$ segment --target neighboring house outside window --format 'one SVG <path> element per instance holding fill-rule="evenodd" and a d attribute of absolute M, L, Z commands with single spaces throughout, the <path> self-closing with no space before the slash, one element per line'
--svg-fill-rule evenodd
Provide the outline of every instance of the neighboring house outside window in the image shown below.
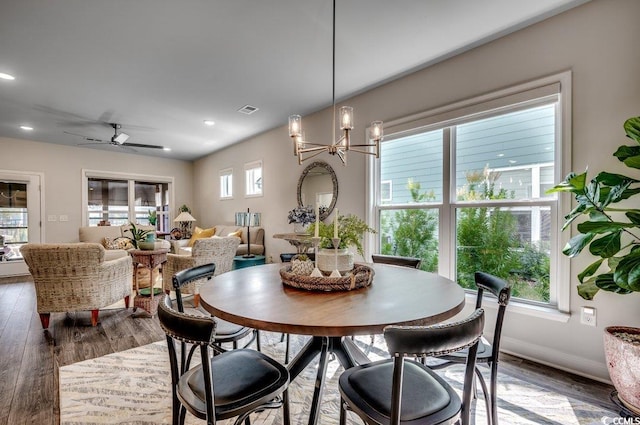
<path fill-rule="evenodd" d="M 563 214 L 557 196 L 544 193 L 562 178 L 563 128 L 570 127 L 568 106 L 562 103 L 563 89 L 569 91 L 570 75 L 556 76 L 557 82 L 543 81 L 538 87 L 532 82 L 526 89 L 518 88 L 484 101 L 472 101 L 449 110 L 423 114 L 415 120 L 405 120 L 400 124 L 387 126 L 379 163 L 372 162 L 374 189 L 371 208 L 372 221 L 378 231 L 373 251 L 391 255 L 421 257 L 423 269 L 451 277 L 467 289 L 475 289 L 474 271 L 484 271 L 508 280 L 512 285 L 513 296 L 528 302 L 554 306 L 561 310 L 568 310 L 567 280 L 559 278 L 569 267 L 559 267 L 563 259 L 558 250 L 563 246 L 559 229 Z"/>

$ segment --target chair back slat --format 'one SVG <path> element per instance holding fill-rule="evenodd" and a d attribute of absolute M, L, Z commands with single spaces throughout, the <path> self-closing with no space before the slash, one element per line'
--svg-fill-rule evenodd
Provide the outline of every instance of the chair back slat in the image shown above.
<path fill-rule="evenodd" d="M 373 263 L 385 264 L 396 265 L 410 268 L 414 268 L 419 269 L 421 265 L 422 260 L 420 258 L 397 256 L 386 255 L 380 254 L 372 254 L 372 259 Z"/>

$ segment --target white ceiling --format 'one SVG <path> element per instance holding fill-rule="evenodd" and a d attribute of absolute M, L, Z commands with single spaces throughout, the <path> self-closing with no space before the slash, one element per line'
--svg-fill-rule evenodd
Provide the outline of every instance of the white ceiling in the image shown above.
<path fill-rule="evenodd" d="M 168 146 L 172 151 L 137 149 L 139 154 L 192 160 L 275 127 L 286 125 L 288 114 L 309 114 L 331 105 L 332 0 L 56 0 L 0 0 L 0 72 L 15 76 L 15 81 L 0 80 L 0 136 L 71 145 L 83 143 L 82 137 L 67 135 L 65 131 L 102 139 L 113 136 L 108 123 L 120 123 L 130 142 Z M 346 98 L 586 2 L 586 0 L 336 0 L 336 99 Z M 236 111 L 247 104 L 260 108 L 253 115 L 244 115 Z M 118 150 L 122 148 L 105 144 L 94 149 Z M 18 128 L 24 123 L 35 128 L 29 133 Z M 204 126 L 204 119 L 215 120 L 215 127 Z"/>

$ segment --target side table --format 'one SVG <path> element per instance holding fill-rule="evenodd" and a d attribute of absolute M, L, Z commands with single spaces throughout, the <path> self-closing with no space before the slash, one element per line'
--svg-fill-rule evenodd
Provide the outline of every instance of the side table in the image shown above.
<path fill-rule="evenodd" d="M 154 270 L 167 261 L 167 257 L 168 249 L 144 250 L 136 249 L 129 251 L 134 266 L 133 275 L 134 285 L 136 294 L 133 305 L 134 311 L 139 307 L 147 312 L 153 317 L 157 312 L 157 307 L 161 297 L 154 297 L 155 293 L 154 284 Z M 142 294 L 138 286 L 137 271 L 139 265 L 150 270 L 150 281 L 149 294 Z M 163 290 L 160 287 L 160 292 Z"/>
<path fill-rule="evenodd" d="M 252 257 L 236 256 L 234 257 L 233 268 L 234 270 L 253 266 L 257 265 L 261 265 L 265 264 L 265 256 L 261 255 L 256 255 Z"/>

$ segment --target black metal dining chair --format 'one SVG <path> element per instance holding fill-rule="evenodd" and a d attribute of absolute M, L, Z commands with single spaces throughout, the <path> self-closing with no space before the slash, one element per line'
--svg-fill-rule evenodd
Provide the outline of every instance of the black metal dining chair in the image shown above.
<path fill-rule="evenodd" d="M 211 356 L 210 347 L 216 331 L 216 322 L 212 317 L 191 315 L 174 310 L 170 296 L 166 295 L 159 305 L 158 314 L 160 324 L 166 334 L 171 372 L 172 400 L 172 419 L 174 425 L 183 425 L 187 411 L 211 425 L 218 421 L 236 417 L 235 425 L 245 422 L 249 425 L 249 415 L 257 411 L 283 407 L 283 425 L 290 425 L 288 396 L 289 372 L 284 366 L 262 353 L 248 349 L 237 349 Z M 176 342 L 193 344 L 200 349 L 200 364 L 191 369 L 178 362 Z"/>
<path fill-rule="evenodd" d="M 227 351 L 223 348 L 222 344 L 227 343 L 231 343 L 234 350 L 238 348 L 238 341 L 250 335 L 251 339 L 242 348 L 246 348 L 255 340 L 258 351 L 260 351 L 260 342 L 259 335 L 257 330 L 232 323 L 218 318 L 213 318 L 216 322 L 216 333 L 212 341 L 212 344 L 216 353 Z M 191 314 L 209 316 L 209 314 L 205 313 L 198 309 L 185 309 L 181 292 L 182 287 L 196 280 L 205 278 L 210 279 L 214 274 L 216 265 L 211 263 L 179 271 L 172 278 L 172 285 L 176 295 L 176 305 L 179 312 L 187 312 Z M 189 359 L 192 355 L 195 347 L 192 347 L 189 353 Z M 181 354 L 184 358 L 186 350 L 182 349 Z M 184 364 L 189 365 L 188 360 Z"/>
<path fill-rule="evenodd" d="M 453 323 L 428 326 L 387 326 L 384 331 L 384 336 L 392 358 L 357 366 L 346 370 L 339 378 L 339 388 L 341 396 L 340 417 L 340 425 L 346 425 L 346 410 L 354 411 L 366 424 L 396 425 L 400 424 L 421 425 L 452 424 L 459 420 L 462 425 L 469 424 L 476 354 L 478 349 L 478 342 L 482 334 L 484 323 L 484 311 L 478 308 L 466 319 Z M 462 397 L 461 399 L 456 390 L 433 370 L 417 361 L 405 357 L 436 356 L 458 351 L 468 347 Z"/>
<path fill-rule="evenodd" d="M 489 390 L 480 369 L 476 366 L 475 373 L 483 391 L 488 417 L 488 425 L 498 425 L 497 402 L 497 380 L 500 342 L 505 312 L 511 296 L 511 288 L 507 282 L 490 274 L 482 272 L 475 272 L 475 280 L 477 291 L 476 308 L 481 308 L 485 290 L 497 297 L 498 310 L 491 344 L 483 337 L 479 342 L 477 358 L 477 364 L 483 364 L 490 367 L 490 384 Z M 440 369 L 455 364 L 465 363 L 466 353 L 463 351 L 440 356 L 436 359 L 444 362 L 430 364 L 431 369 Z"/>
<path fill-rule="evenodd" d="M 397 256 L 378 254 L 371 254 L 372 262 L 375 263 L 395 265 L 419 269 L 421 265 L 422 260 L 420 258 Z"/>

